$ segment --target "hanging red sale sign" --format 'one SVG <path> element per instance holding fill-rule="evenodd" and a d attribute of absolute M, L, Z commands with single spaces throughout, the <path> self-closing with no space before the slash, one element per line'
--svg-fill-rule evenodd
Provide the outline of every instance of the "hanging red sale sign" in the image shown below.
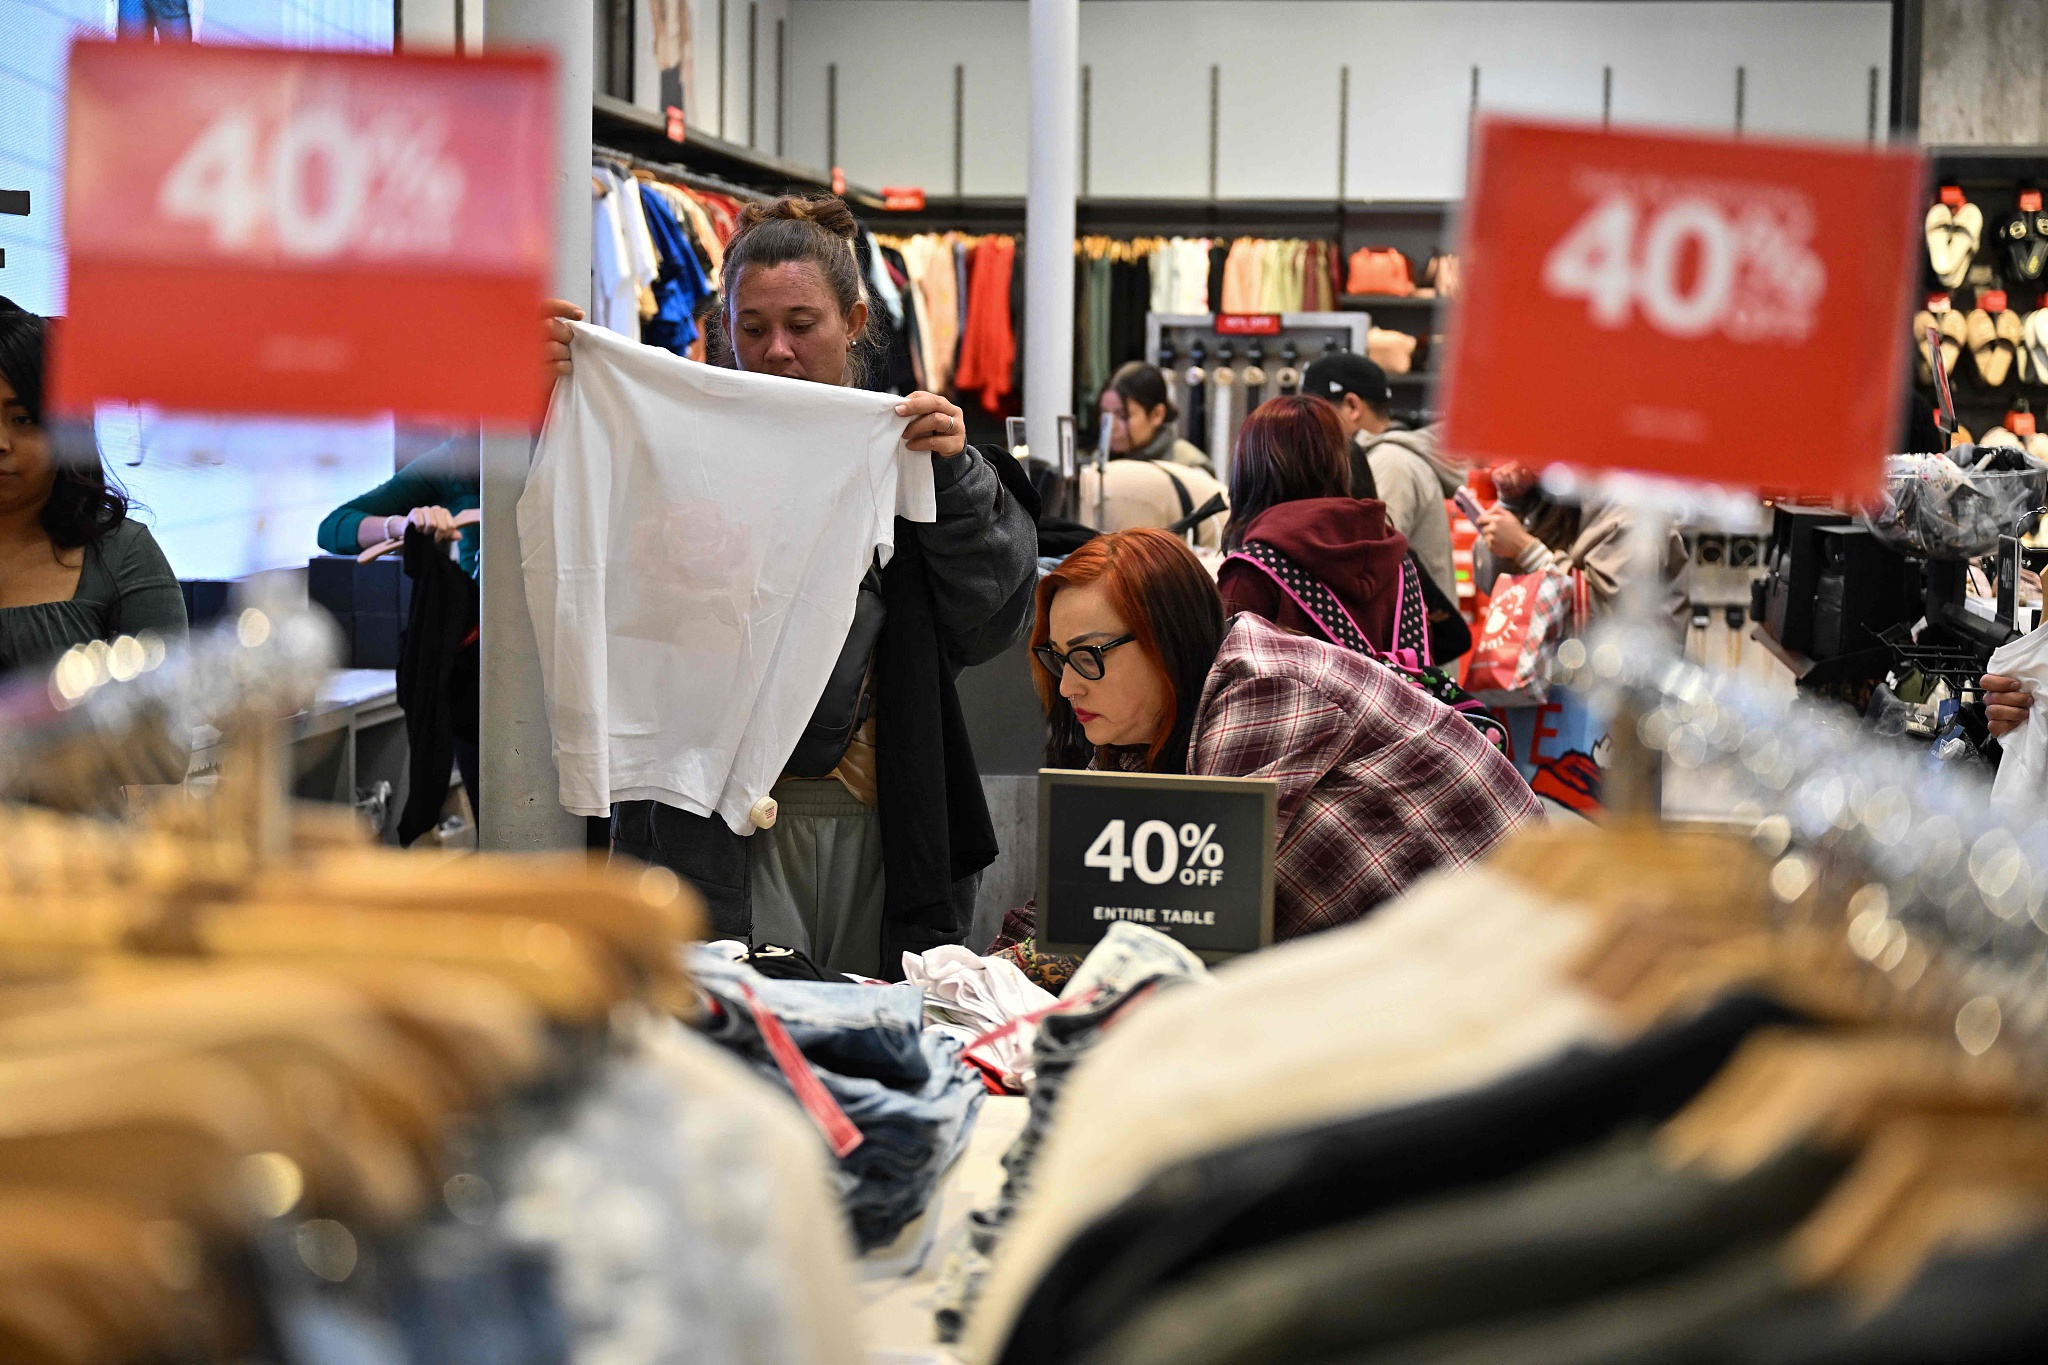
<path fill-rule="evenodd" d="M 1857 496 L 1877 490 L 1900 410 L 1923 171 L 1914 153 L 1664 134 L 1621 133 L 1490 118 L 1478 129 L 1460 253 L 1463 283 L 1448 341 L 1444 394 L 1447 447 L 1476 461 L 1614 467 L 1725 484 Z"/>
<path fill-rule="evenodd" d="M 54 358 L 56 403 L 76 412 L 99 400 L 139 401 L 194 411 L 321 415 L 376 413 L 533 422 L 546 404 L 538 315 L 553 255 L 553 73 L 545 57 L 394 57 L 184 45 L 79 42 L 71 54 L 65 226 L 70 265 L 68 320 Z"/>

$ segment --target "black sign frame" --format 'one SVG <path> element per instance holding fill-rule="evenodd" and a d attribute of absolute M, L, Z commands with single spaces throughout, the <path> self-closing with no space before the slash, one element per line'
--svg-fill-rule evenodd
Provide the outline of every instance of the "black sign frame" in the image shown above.
<path fill-rule="evenodd" d="M 1119 915 L 1166 933 L 1212 964 L 1271 945 L 1274 936 L 1274 862 L 1277 832 L 1277 782 L 1272 780 L 1047 769 L 1039 770 L 1037 893 L 1037 930 L 1033 941 L 1039 951 L 1084 956 L 1115 920 L 1104 921 L 1094 940 L 1058 932 L 1056 921 L 1066 918 L 1066 907 L 1055 887 L 1052 866 L 1056 795 L 1062 791 L 1121 791 L 1144 807 L 1147 797 L 1230 797 L 1236 809 L 1230 816 L 1242 836 L 1255 839 L 1258 852 L 1258 902 L 1255 914 L 1256 935 L 1243 935 L 1232 945 L 1191 941 L 1171 923 Z M 1182 909 L 1164 902 L 1194 896 L 1170 883 L 1145 887 L 1139 894 L 1160 904 L 1152 909 Z M 1245 798 L 1252 798 L 1256 812 L 1244 812 Z M 1215 892 L 1194 898 L 1213 904 Z"/>

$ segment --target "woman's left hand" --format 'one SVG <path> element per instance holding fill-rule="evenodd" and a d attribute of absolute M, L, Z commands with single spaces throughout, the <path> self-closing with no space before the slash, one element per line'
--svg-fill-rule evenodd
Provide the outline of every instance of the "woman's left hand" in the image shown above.
<path fill-rule="evenodd" d="M 1496 505 L 1481 512 L 1478 528 L 1495 557 L 1505 561 L 1516 561 L 1534 539 L 1513 512 L 1502 506 Z"/>
<path fill-rule="evenodd" d="M 930 452 L 945 458 L 958 456 L 965 448 L 965 424 L 962 410 L 943 396 L 920 390 L 908 396 L 897 406 L 896 412 L 911 419 L 904 432 L 904 441 L 909 449 Z"/>

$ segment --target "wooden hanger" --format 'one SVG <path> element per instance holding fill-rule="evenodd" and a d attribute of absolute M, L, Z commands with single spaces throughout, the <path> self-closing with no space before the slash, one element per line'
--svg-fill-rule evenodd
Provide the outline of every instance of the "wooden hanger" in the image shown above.
<path fill-rule="evenodd" d="M 120 1203 L 92 1196 L 46 1190 L 0 1189 L 0 1354 L 10 1361 L 75 1361 L 86 1363 L 175 1357 L 209 1358 L 220 1334 L 199 1307 L 197 1256 L 165 1255 L 166 1224 L 151 1225 Z"/>
<path fill-rule="evenodd" d="M 1926 1113 L 2008 1114 L 2026 1102 L 2028 1092 L 2017 1067 L 2002 1052 L 1971 1059 L 1950 1041 L 1923 1032 L 1889 1029 L 1828 1031 L 1772 1029 L 1747 1040 L 1710 1084 L 1658 1132 L 1660 1149 L 1678 1164 L 1698 1163 L 1729 1179 L 1743 1175 L 1802 1141 L 1834 1148 L 1858 1148 L 1893 1118 Z"/>
<path fill-rule="evenodd" d="M 1788 1258 L 1798 1281 L 1809 1284 L 1833 1284 L 1854 1294 L 1868 1308 L 1881 1304 L 1909 1284 L 1931 1258 L 1941 1252 L 1994 1242 L 2048 1223 L 2048 1119 L 2030 1114 L 1993 1117 L 1915 1115 L 1894 1120 L 1877 1133 L 1842 1183 L 1793 1235 Z"/>
<path fill-rule="evenodd" d="M 402 548 L 404 541 L 401 537 L 383 541 L 361 551 L 357 557 L 359 563 L 367 563 Z M 453 515 L 452 523 L 457 529 L 480 524 L 482 516 L 481 510 L 472 508 Z"/>

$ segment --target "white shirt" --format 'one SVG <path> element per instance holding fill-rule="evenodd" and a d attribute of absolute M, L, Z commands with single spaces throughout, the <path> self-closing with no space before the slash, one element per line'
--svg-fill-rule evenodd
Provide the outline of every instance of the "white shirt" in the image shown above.
<path fill-rule="evenodd" d="M 637 342 L 641 335 L 640 288 L 651 285 L 659 273 L 659 257 L 647 226 L 636 183 L 604 166 L 593 170 L 594 177 L 606 184 L 607 192 L 593 202 L 593 267 L 592 322 Z"/>
<path fill-rule="evenodd" d="M 890 555 L 895 518 L 937 520 L 932 456 L 905 448 L 894 396 L 705 366 L 583 324 L 572 324 L 573 374 L 557 383 L 518 512 L 523 572 L 539 650 L 563 806 L 577 815 L 603 815 L 614 801 L 652 799 L 702 815 L 717 814 L 738 834 L 753 833 L 752 810 L 778 779 L 816 705 L 850 627 L 860 580 L 877 553 Z"/>

